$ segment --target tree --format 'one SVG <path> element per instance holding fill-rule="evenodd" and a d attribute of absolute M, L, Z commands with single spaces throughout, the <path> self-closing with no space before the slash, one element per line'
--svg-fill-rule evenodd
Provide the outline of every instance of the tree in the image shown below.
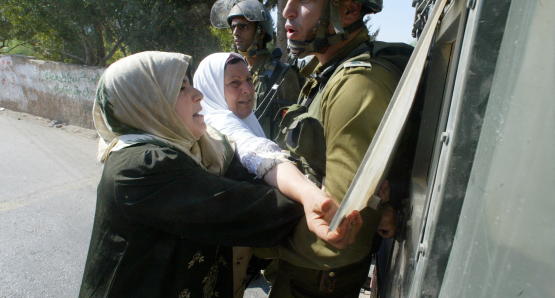
<path fill-rule="evenodd" d="M 4 15 L 4 7 L 0 5 L 0 53 L 8 53 L 12 51 L 12 50 L 17 53 L 22 53 L 20 46 L 24 46 L 28 44 L 28 42 L 20 42 L 15 39 L 15 35 L 13 34 L 14 30 L 12 24 L 7 19 Z"/>
<path fill-rule="evenodd" d="M 200 0 L 164 0 L 160 1 L 126 0 L 0 0 L 0 8 L 2 27 L 0 34 L 4 46 L 8 45 L 6 41 L 16 39 L 34 46 L 38 58 L 56 61 L 92 65 L 107 65 L 116 55 L 123 56 L 141 51 L 151 50 L 181 52 L 191 55 L 198 61 L 208 54 L 222 49 L 221 42 L 225 40 L 225 35 L 219 34 L 215 36 L 211 32 L 209 19 L 211 4 Z"/>
<path fill-rule="evenodd" d="M 224 50 L 231 51 L 233 43 L 232 35 L 226 30 L 217 30 L 210 24 L 210 11 L 214 1 L 186 0 L 177 1 L 167 0 L 165 1 L 158 1 L 153 4 L 149 2 L 135 1 L 129 10 L 137 12 L 133 14 L 134 18 L 128 17 L 125 21 L 125 26 L 129 28 L 129 35 L 126 42 L 127 48 L 132 52 L 151 50 L 179 52 L 193 56 L 195 64 L 211 53 Z"/>
<path fill-rule="evenodd" d="M 60 0 L 1 0 L 4 19 L 11 24 L 11 36 L 20 40 L 34 45 L 37 55 L 41 58 L 64 62 L 80 62 L 87 65 L 105 65 L 118 49 L 123 41 L 123 35 L 118 25 L 126 1 Z"/>

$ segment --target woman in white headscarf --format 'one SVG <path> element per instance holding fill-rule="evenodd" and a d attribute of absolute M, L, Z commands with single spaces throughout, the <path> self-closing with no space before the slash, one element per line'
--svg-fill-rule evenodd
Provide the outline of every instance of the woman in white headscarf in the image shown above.
<path fill-rule="evenodd" d="M 234 53 L 214 53 L 202 60 L 194 75 L 195 86 L 205 95 L 202 105 L 206 123 L 214 127 L 234 141 L 236 145 L 236 155 L 244 166 L 251 173 L 264 180 L 269 184 L 276 187 L 289 197 L 301 201 L 308 198 L 327 204 L 337 203 L 328 199 L 331 197 L 318 188 L 306 177 L 287 159 L 288 155 L 282 152 L 276 143 L 266 138 L 261 127 L 252 111 L 254 95 L 254 89 L 251 76 L 246 63 L 242 57 Z M 326 209 L 331 206 L 322 206 Z"/>
<path fill-rule="evenodd" d="M 252 111 L 253 107 L 254 89 L 251 76 L 243 58 L 235 53 L 216 53 L 208 56 L 202 60 L 194 76 L 195 85 L 204 95 L 205 99 L 202 104 L 206 122 L 231 138 L 236 144 L 236 155 L 250 172 L 260 178 L 264 177 L 275 165 L 284 162 L 288 162 L 286 154 L 282 153 L 276 143 L 266 139 L 263 130 Z"/>
<path fill-rule="evenodd" d="M 202 94 L 191 85 L 187 73 L 190 57 L 178 53 L 144 52 L 121 59 L 106 70 L 99 82 L 93 110 L 95 125 L 100 136 L 99 156 L 104 166 L 98 189 L 96 212 L 89 250 L 79 297 L 232 297 L 232 246 L 273 246 L 290 231 L 303 214 L 303 206 L 287 198 L 276 189 L 265 185 L 255 185 L 256 181 L 233 156 L 233 147 L 222 134 L 205 124 L 204 117 L 200 114 Z M 313 221 L 313 225 L 325 227 L 325 222 Z"/>

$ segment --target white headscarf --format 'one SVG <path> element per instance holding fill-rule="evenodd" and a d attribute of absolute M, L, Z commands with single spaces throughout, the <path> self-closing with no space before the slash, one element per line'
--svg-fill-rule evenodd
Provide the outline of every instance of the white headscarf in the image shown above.
<path fill-rule="evenodd" d="M 112 64 L 105 72 L 99 82 L 93 109 L 93 116 L 96 128 L 101 138 L 98 155 L 103 163 L 110 153 L 138 143 L 148 143 L 165 144 L 175 148 L 190 156 L 196 163 L 209 172 L 218 175 L 223 174 L 233 155 L 233 148 L 224 137 L 212 128 L 208 127 L 207 132 L 197 139 L 179 117 L 174 109 L 188 66 L 190 57 L 179 53 L 149 52 L 142 52 L 124 58 Z"/>
<path fill-rule="evenodd" d="M 229 137 L 235 142 L 236 148 L 236 154 L 241 161 L 244 167 L 248 169 L 250 173 L 255 174 L 259 177 L 264 176 L 273 166 L 282 161 L 287 161 L 287 155 L 281 152 L 279 146 L 270 140 L 266 139 L 263 131 L 253 112 L 246 119 L 241 119 L 234 114 L 230 109 L 225 99 L 224 84 L 225 64 L 231 53 L 216 53 L 208 56 L 202 60 L 193 78 L 194 86 L 204 94 L 204 98 L 201 104 L 203 108 L 202 113 L 205 117 L 205 122 Z"/>
<path fill-rule="evenodd" d="M 203 109 L 201 113 L 205 115 L 205 119 L 206 123 L 225 123 L 234 126 L 232 129 L 239 127 L 248 128 L 255 136 L 266 138 L 263 130 L 253 112 L 246 119 L 241 119 L 234 114 L 230 109 L 225 99 L 224 86 L 224 80 L 225 62 L 230 57 L 231 53 L 216 53 L 208 56 L 202 60 L 194 76 L 193 80 L 195 87 L 203 93 L 204 99 L 201 103 Z M 237 57 L 242 58 L 238 54 Z"/>

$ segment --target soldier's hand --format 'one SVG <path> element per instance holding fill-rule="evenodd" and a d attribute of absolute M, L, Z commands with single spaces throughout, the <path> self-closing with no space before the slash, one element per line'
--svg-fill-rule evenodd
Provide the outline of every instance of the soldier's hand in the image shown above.
<path fill-rule="evenodd" d="M 320 238 L 336 248 L 343 249 L 355 241 L 355 237 L 359 232 L 363 222 L 359 212 L 355 210 L 342 221 L 338 228 L 333 231 L 328 231 L 332 220 L 339 207 L 336 201 L 329 196 L 328 198 L 304 206 L 308 227 L 313 232 Z"/>
<path fill-rule="evenodd" d="M 384 238 L 390 238 L 394 236 L 396 232 L 398 220 L 397 219 L 397 215 L 393 207 L 389 204 L 383 204 L 382 207 L 383 214 L 380 223 L 378 227 L 378 233 Z"/>

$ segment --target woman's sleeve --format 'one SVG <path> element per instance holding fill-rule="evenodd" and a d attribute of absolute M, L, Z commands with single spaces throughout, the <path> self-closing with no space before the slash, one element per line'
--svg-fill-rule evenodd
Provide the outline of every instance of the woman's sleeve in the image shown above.
<path fill-rule="evenodd" d="M 241 163 L 251 174 L 256 175 L 256 178 L 261 178 L 276 165 L 282 162 L 290 162 L 287 158 L 288 154 L 282 152 L 278 145 L 274 142 L 266 138 L 257 136 L 231 116 L 229 116 L 227 122 L 223 121 L 223 117 L 217 120 L 213 120 L 209 123 L 236 143 L 236 155 L 239 159 Z"/>
<path fill-rule="evenodd" d="M 109 166 L 114 172 L 114 186 L 116 203 L 122 210 L 125 216 L 134 221 L 174 234 L 201 242 L 233 246 L 267 247 L 275 245 L 293 228 L 304 213 L 302 205 L 288 199 L 276 189 L 265 185 L 255 185 L 210 174 L 194 163 L 190 157 L 173 149 L 150 146 L 139 146 L 124 158 L 109 158 L 116 163 Z"/>
<path fill-rule="evenodd" d="M 282 162 L 289 162 L 287 154 L 282 152 L 279 146 L 274 142 L 268 139 L 260 137 L 257 137 L 253 135 L 249 137 L 235 138 L 237 135 L 230 134 L 230 138 L 236 142 L 236 154 L 244 167 L 252 174 L 256 175 L 256 178 L 263 178 L 273 167 Z"/>

